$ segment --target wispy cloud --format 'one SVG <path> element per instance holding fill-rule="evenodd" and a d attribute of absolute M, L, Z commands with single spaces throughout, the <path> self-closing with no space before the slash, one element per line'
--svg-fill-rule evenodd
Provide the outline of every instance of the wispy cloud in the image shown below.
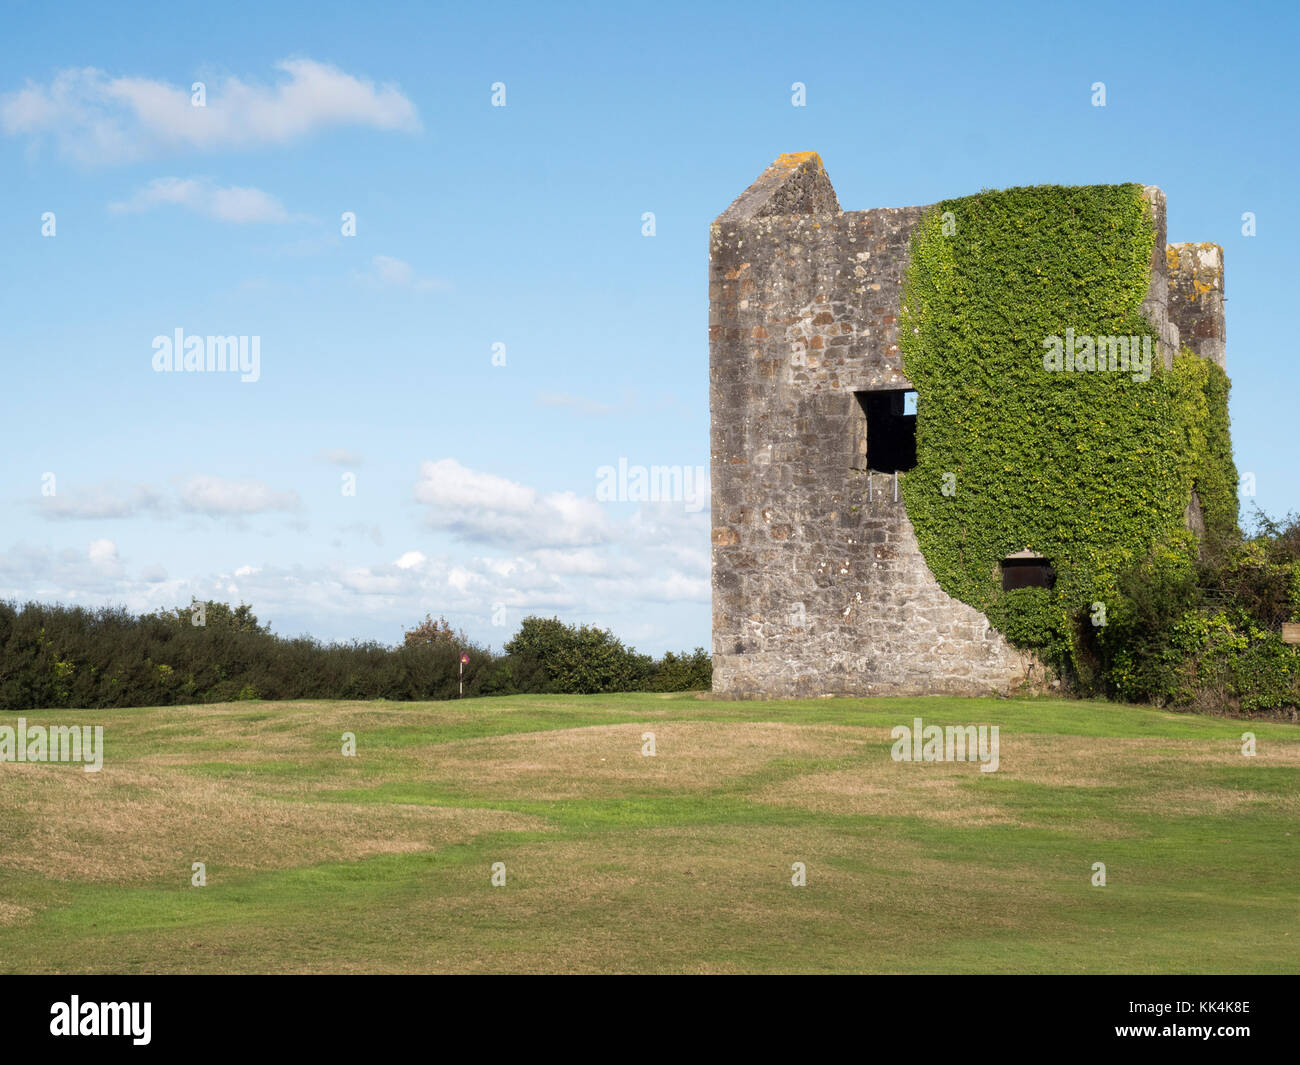
<path fill-rule="evenodd" d="M 197 475 L 188 478 L 180 485 L 180 501 L 187 510 L 212 516 L 244 516 L 271 511 L 300 509 L 301 501 L 296 492 L 275 490 L 265 483 L 255 480 L 237 481 L 209 475 Z"/>
<path fill-rule="evenodd" d="M 65 490 L 54 496 L 42 497 L 38 503 L 40 513 L 49 520 L 106 520 L 131 518 L 146 512 L 162 512 L 166 510 L 166 501 L 161 492 L 146 484 L 127 486 L 104 484 L 69 492 Z"/>
<path fill-rule="evenodd" d="M 63 69 L 44 84 L 29 81 L 23 88 L 0 97 L 0 128 L 12 135 L 52 140 L 64 155 L 87 164 L 125 163 L 175 150 L 209 151 L 289 143 L 330 127 L 353 126 L 408 132 L 422 128 L 415 105 L 394 85 L 376 86 L 374 82 L 307 58 L 289 58 L 274 64 L 283 77 L 273 86 L 226 75 L 205 83 L 205 106 L 193 106 L 190 84 L 178 85 L 143 77 L 115 76 L 93 67 Z"/>
<path fill-rule="evenodd" d="M 257 188 L 235 186 L 219 187 L 207 178 L 191 178 L 163 177 L 152 181 L 128 200 L 110 204 L 110 209 L 118 213 L 146 211 L 164 205 L 179 206 L 216 219 L 239 224 L 262 223 L 285 223 L 293 219 L 276 197 Z"/>
<path fill-rule="evenodd" d="M 376 255 L 372 257 L 368 270 L 355 273 L 357 280 L 362 283 L 381 287 L 404 288 L 419 291 L 437 291 L 446 290 L 451 287 L 448 282 L 438 279 L 417 277 L 414 268 L 404 260 L 384 255 Z"/>
<path fill-rule="evenodd" d="M 48 547 L 20 544 L 0 553 L 0 597 L 30 598 L 48 601 L 67 601 L 88 595 L 106 598 L 117 594 L 127 574 L 114 540 L 96 538 L 84 548 L 68 547 L 56 551 Z"/>
<path fill-rule="evenodd" d="M 170 517 L 181 511 L 218 516 L 246 516 L 266 512 L 299 510 L 302 504 L 297 492 L 275 490 L 263 482 L 254 480 L 237 481 L 211 475 L 194 475 L 177 479 L 174 493 L 163 492 L 147 484 L 128 486 L 113 484 L 93 485 L 83 489 L 61 490 L 56 496 L 40 498 L 35 505 L 42 516 L 53 521 L 98 521 L 127 519 L 145 516 Z"/>

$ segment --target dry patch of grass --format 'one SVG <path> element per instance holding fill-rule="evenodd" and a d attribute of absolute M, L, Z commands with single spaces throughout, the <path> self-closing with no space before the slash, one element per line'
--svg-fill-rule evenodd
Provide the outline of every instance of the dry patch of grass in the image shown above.
<path fill-rule="evenodd" d="M 34 910 L 28 907 L 0 900 L 0 925 L 17 923 L 33 914 Z"/>
<path fill-rule="evenodd" d="M 342 702 L 295 703 L 260 711 L 243 704 L 211 704 L 162 710 L 167 716 L 145 731 L 135 733 L 129 721 L 114 723 L 113 731 L 120 730 L 135 738 L 165 740 L 165 749 L 142 754 L 139 760 L 144 764 L 172 765 L 211 758 L 217 750 L 222 761 L 251 763 L 263 760 L 269 755 L 309 756 L 338 751 L 344 731 L 362 735 L 369 729 L 400 727 L 416 728 L 428 722 L 429 714 L 409 706 Z M 470 721 L 471 714 L 440 714 L 437 721 L 445 727 Z M 329 735 L 328 747 L 320 744 L 319 735 Z M 106 731 L 106 740 L 112 741 L 112 733 Z"/>
<path fill-rule="evenodd" d="M 755 797 L 765 803 L 797 807 L 822 814 L 895 817 L 915 817 L 930 821 L 978 826 L 1020 823 L 998 806 L 978 801 L 964 786 L 965 779 L 979 770 L 973 765 L 956 766 L 944 763 L 902 764 L 902 768 L 881 771 L 868 760 L 853 768 L 812 773 L 773 785 L 758 792 Z"/>
<path fill-rule="evenodd" d="M 1300 814 L 1300 794 L 1292 792 L 1274 798 L 1248 789 L 1216 786 L 1203 770 L 1209 767 L 1240 768 L 1248 764 L 1235 741 L 1117 738 L 1007 733 L 1000 733 L 999 766 L 995 773 L 983 774 L 975 762 L 894 762 L 885 746 L 865 751 L 853 766 L 806 774 L 770 785 L 755 796 L 763 801 L 831 814 L 912 817 L 928 821 L 979 826 L 1007 824 L 1030 826 L 1037 822 L 999 802 L 997 791 L 979 787 L 985 781 L 1014 781 L 1052 788 L 1103 789 L 1124 787 L 1132 793 L 1114 800 L 1115 815 L 1144 812 L 1177 815 L 1228 812 L 1255 802 L 1268 801 Z M 1300 764 L 1300 744 L 1271 743 L 1266 755 L 1250 760 L 1251 767 Z M 1090 831 L 1111 835 L 1105 824 L 1081 814 Z"/>
<path fill-rule="evenodd" d="M 8 824 L 0 869 L 41 875 L 53 880 L 128 883 L 168 881 L 187 884 L 192 861 L 204 861 L 211 868 L 270 869 L 433 849 L 490 832 L 544 830 L 547 824 L 540 818 L 498 811 L 403 805 L 279 800 L 252 793 L 252 782 L 119 766 L 94 775 L 54 766 L 9 766 L 3 767 Z M 303 799 L 310 799 L 312 786 L 298 782 L 293 789 Z"/>
<path fill-rule="evenodd" d="M 549 801 L 609 798 L 630 794 L 679 794 L 708 791 L 755 773 L 782 759 L 811 760 L 844 758 L 870 742 L 869 730 L 846 727 L 771 723 L 660 722 L 653 725 L 635 724 L 600 726 L 457 741 L 424 748 L 417 756 L 418 766 L 443 785 L 464 794 L 488 795 L 500 800 L 519 799 Z M 656 755 L 642 755 L 643 733 L 654 732 Z"/>

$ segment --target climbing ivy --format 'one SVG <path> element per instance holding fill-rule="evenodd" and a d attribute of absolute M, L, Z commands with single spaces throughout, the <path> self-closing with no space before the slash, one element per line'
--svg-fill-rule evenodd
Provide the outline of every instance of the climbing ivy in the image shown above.
<path fill-rule="evenodd" d="M 1036 649 L 1058 668 L 1077 673 L 1080 626 L 1117 593 L 1116 580 L 1127 565 L 1157 549 L 1191 560 L 1197 545 L 1185 528 L 1186 507 L 1195 488 L 1208 528 L 1234 529 L 1238 505 L 1227 421 L 1228 380 L 1220 368 L 1184 350 L 1168 371 L 1155 347 L 1156 332 L 1142 315 L 1156 231 L 1140 185 L 1011 188 L 943 202 L 917 227 L 905 280 L 900 332 L 904 369 L 918 393 L 917 466 L 901 480 L 904 499 L 928 565 L 946 592 L 986 613 L 1015 643 Z M 1140 368 L 1067 372 L 1044 369 L 1049 337 L 1063 338 L 1148 337 L 1152 352 L 1149 380 Z M 1023 548 L 1051 559 L 1057 578 L 1053 590 L 1001 590 L 1000 561 Z"/>

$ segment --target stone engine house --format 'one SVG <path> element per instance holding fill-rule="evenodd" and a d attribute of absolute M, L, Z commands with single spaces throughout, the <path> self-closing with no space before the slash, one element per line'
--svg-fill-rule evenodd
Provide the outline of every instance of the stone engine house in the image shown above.
<path fill-rule="evenodd" d="M 782 154 L 711 226 L 709 292 L 714 693 L 729 698 L 1004 693 L 1043 682 L 1042 668 L 1033 655 L 1014 648 L 978 610 L 945 594 L 926 565 L 897 487 L 915 458 L 914 398 L 897 346 L 901 291 L 912 230 L 931 208 L 920 206 L 843 212 L 817 153 Z M 1157 236 L 1144 315 L 1158 333 L 1168 360 L 1181 344 L 1224 366 L 1223 257 L 1217 244 L 1165 244 L 1165 199 L 1158 187 L 1146 187 Z M 1189 506 L 1189 524 L 1197 521 L 1195 499 Z"/>

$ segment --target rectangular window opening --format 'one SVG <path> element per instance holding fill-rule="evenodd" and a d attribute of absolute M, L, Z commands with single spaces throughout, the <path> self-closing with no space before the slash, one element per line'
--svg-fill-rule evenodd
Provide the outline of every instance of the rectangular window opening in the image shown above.
<path fill-rule="evenodd" d="M 855 468 L 890 474 L 908 471 L 916 466 L 916 394 L 913 390 L 893 389 L 854 392 L 861 413 L 857 423 Z"/>
<path fill-rule="evenodd" d="M 1029 587 L 1052 588 L 1055 582 L 1055 573 L 1050 561 L 1040 556 L 1013 557 L 1004 558 L 1001 565 L 1002 589 L 1007 590 Z"/>

